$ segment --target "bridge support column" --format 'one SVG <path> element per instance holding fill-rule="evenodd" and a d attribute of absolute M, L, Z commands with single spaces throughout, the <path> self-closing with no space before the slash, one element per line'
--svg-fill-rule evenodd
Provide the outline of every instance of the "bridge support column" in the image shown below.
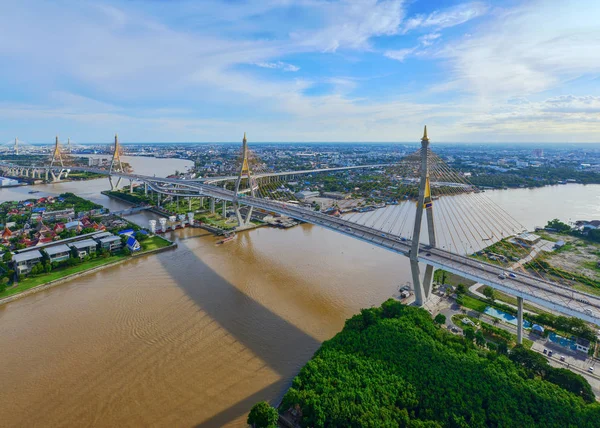
<path fill-rule="evenodd" d="M 192 207 L 192 198 L 190 197 L 188 197 L 188 211 L 191 211 Z"/>
<path fill-rule="evenodd" d="M 226 218 L 226 204 L 227 204 L 226 200 L 223 200 L 222 209 L 222 217 L 225 218 Z"/>
<path fill-rule="evenodd" d="M 517 310 L 518 308 L 517 317 L 517 342 L 518 344 L 522 344 L 523 338 L 523 298 L 521 297 L 517 297 Z"/>
<path fill-rule="evenodd" d="M 215 198 L 210 198 L 210 210 L 211 214 L 215 214 Z"/>
<path fill-rule="evenodd" d="M 204 208 L 204 197 L 200 197 L 199 200 L 200 209 L 203 210 Z"/>
<path fill-rule="evenodd" d="M 435 229 L 434 229 L 431 193 L 428 169 L 428 152 L 429 140 L 426 127 L 421 142 L 421 161 L 419 191 L 415 219 L 411 250 L 409 255 L 415 296 L 415 304 L 421 306 L 426 302 L 430 295 L 433 276 L 433 267 L 428 265 L 426 267 L 422 282 L 418 262 L 420 241 L 421 227 L 424 209 L 426 210 L 429 244 L 433 248 L 436 244 Z"/>
<path fill-rule="evenodd" d="M 146 182 L 144 184 L 144 195 L 147 196 L 148 194 L 148 186 Z"/>
<path fill-rule="evenodd" d="M 157 206 L 160 207 L 161 205 L 161 194 L 157 192 Z"/>
<path fill-rule="evenodd" d="M 49 172 L 47 169 L 45 172 L 45 180 L 48 181 L 49 181 Z"/>
<path fill-rule="evenodd" d="M 130 180 L 129 193 L 132 194 L 133 194 L 133 180 Z"/>

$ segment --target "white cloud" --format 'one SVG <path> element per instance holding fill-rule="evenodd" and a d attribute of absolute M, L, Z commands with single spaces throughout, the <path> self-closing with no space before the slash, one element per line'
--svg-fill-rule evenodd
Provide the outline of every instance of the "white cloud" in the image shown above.
<path fill-rule="evenodd" d="M 300 68 L 292 64 L 290 64 L 280 61 L 276 61 L 278 62 L 263 62 L 255 63 L 256 66 L 263 68 L 276 69 L 280 69 L 284 71 L 286 71 L 295 72 L 300 70 Z"/>
<path fill-rule="evenodd" d="M 385 56 L 391 59 L 397 60 L 402 62 L 403 61 L 417 50 L 417 47 L 412 47 L 414 48 L 409 48 L 397 50 L 389 50 L 384 52 Z"/>
<path fill-rule="evenodd" d="M 423 36 L 419 37 L 419 42 L 420 42 L 422 46 L 429 46 L 433 44 L 435 40 L 439 39 L 442 35 L 439 33 L 431 33 Z"/>
<path fill-rule="evenodd" d="M 402 27 L 403 33 L 419 28 L 431 28 L 440 29 L 447 28 L 462 24 L 468 21 L 483 15 L 488 12 L 488 8 L 484 3 L 478 2 L 471 2 L 457 5 L 444 10 L 436 11 L 428 15 L 417 15 L 406 20 Z"/>
<path fill-rule="evenodd" d="M 596 74 L 600 68 L 600 32 L 597 18 L 600 14 L 600 3 L 594 0 L 583 0 L 567 3 L 556 0 L 543 0 L 497 14 L 494 19 L 478 29 L 470 36 L 442 50 L 439 55 L 450 60 L 452 71 L 463 90 L 475 93 L 483 97 L 500 97 L 504 99 L 541 92 L 561 85 L 570 80 L 586 74 Z"/>
<path fill-rule="evenodd" d="M 303 31 L 291 32 L 292 40 L 303 46 L 317 49 L 324 52 L 334 52 L 340 48 L 355 49 L 369 49 L 369 39 L 375 36 L 392 35 L 397 34 L 404 15 L 401 0 L 343 0 L 339 2 L 330 2 L 316 3 L 326 23 L 324 27 L 315 31 Z"/>

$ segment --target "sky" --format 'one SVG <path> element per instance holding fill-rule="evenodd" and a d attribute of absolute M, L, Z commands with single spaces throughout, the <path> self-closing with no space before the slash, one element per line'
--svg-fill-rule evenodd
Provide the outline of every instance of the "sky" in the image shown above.
<path fill-rule="evenodd" d="M 432 142 L 600 142 L 600 3 L 596 0 L 459 1 L 447 0 L 131 0 L 113 1 L 59 0 L 0 0 L 0 144 L 16 138 L 33 143 L 52 142 L 55 135 L 77 142 L 109 143 L 117 132 L 123 142 L 238 142 L 246 131 L 250 142 L 418 142 L 426 123 Z"/>

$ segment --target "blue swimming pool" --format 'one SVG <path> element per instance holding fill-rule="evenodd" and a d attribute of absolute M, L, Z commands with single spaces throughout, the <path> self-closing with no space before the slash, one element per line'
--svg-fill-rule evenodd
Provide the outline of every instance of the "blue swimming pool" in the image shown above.
<path fill-rule="evenodd" d="M 490 306 L 485 308 L 484 313 L 490 316 L 504 320 L 506 322 L 516 326 L 517 324 L 517 317 L 505 312 Z M 531 328 L 532 323 L 526 320 L 523 320 L 523 327 L 527 329 Z"/>
<path fill-rule="evenodd" d="M 572 350 L 577 350 L 576 341 L 571 339 L 567 339 L 554 333 L 555 332 L 550 332 L 549 336 L 548 334 L 548 339 L 554 343 L 560 344 L 561 346 L 570 348 Z"/>

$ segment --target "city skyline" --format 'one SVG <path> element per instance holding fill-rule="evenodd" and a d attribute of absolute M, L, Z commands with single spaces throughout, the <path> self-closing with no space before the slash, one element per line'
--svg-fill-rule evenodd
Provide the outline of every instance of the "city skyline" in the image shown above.
<path fill-rule="evenodd" d="M 149 1 L 96 3 L 63 1 L 48 3 L 30 0 L 4 6 L 0 22 L 0 57 L 5 65 L 0 71 L 0 135 L 3 142 L 18 136 L 31 143 L 51 142 L 56 133 L 82 143 L 110 142 L 115 130 L 129 142 L 224 142 L 239 141 L 242 131 L 248 131 L 250 142 L 417 142 L 423 124 L 427 124 L 435 143 L 473 142 L 547 143 L 551 142 L 600 142 L 599 51 L 595 48 L 600 42 L 599 5 L 591 1 L 502 2 L 352 1 L 255 1 L 159 2 Z"/>

